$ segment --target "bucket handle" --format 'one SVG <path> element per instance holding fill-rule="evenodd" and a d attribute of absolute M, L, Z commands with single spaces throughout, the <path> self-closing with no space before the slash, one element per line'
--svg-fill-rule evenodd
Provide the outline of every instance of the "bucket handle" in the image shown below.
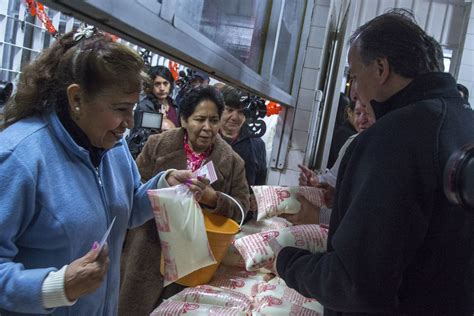
<path fill-rule="evenodd" d="M 229 195 L 225 193 L 221 192 L 218 193 L 220 193 L 232 200 L 238 207 L 240 209 L 242 216 L 241 223 L 240 221 L 239 227 L 241 228 L 243 224 L 243 222 L 245 218 L 245 213 L 242 206 L 240 204 L 236 199 Z"/>

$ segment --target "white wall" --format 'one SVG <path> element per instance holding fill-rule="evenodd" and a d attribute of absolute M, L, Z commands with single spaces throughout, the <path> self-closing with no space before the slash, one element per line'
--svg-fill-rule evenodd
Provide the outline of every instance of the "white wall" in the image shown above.
<path fill-rule="evenodd" d="M 293 125 L 291 131 L 291 140 L 286 159 L 286 167 L 282 170 L 270 170 L 267 179 L 267 184 L 280 185 L 297 185 L 299 173 L 297 165 L 303 163 L 305 156 L 308 139 L 308 133 L 310 126 L 310 119 L 315 103 L 316 86 L 321 69 L 321 63 L 323 47 L 326 37 L 327 25 L 331 4 L 331 0 L 315 0 L 309 35 L 304 61 L 300 88 L 298 94 Z"/>
<path fill-rule="evenodd" d="M 469 102 L 474 109 L 474 9 L 471 7 L 470 17 L 468 22 L 467 31 L 462 52 L 461 63 L 459 70 L 458 77 L 458 82 L 464 85 L 469 89 L 470 97 Z"/>
<path fill-rule="evenodd" d="M 449 71 L 456 77 L 459 68 L 459 81 L 469 88 L 471 95 L 470 103 L 474 105 L 474 10 L 471 11 L 467 35 L 464 32 L 465 25 L 463 21 L 471 5 L 469 1 L 459 0 L 352 0 L 352 5 L 355 5 L 355 13 L 347 32 L 352 33 L 356 28 L 390 8 L 406 8 L 413 11 L 418 22 L 425 31 L 439 41 L 442 46 L 453 51 L 453 57 Z M 283 170 L 271 170 L 267 179 L 268 184 L 294 185 L 298 184 L 298 164 L 304 162 L 306 152 L 308 144 L 308 134 L 311 115 L 315 108 L 315 92 L 321 69 L 323 46 L 327 38 L 328 20 L 330 19 L 331 5 L 335 6 L 336 0 L 316 0 L 312 18 L 310 35 L 307 45 L 301 84 L 298 97 L 294 120 L 291 131 L 291 139 L 286 158 L 286 164 Z"/>

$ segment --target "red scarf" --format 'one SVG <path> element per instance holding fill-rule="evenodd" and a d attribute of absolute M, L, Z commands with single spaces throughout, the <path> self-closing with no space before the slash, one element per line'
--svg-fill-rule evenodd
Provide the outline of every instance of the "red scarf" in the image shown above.
<path fill-rule="evenodd" d="M 212 151 L 213 147 L 212 145 L 205 151 L 201 153 L 197 153 L 193 151 L 189 145 L 187 132 L 185 132 L 184 139 L 184 150 L 186 154 L 187 162 L 187 169 L 192 171 L 193 172 L 199 169 L 203 163 L 205 159 L 209 156 Z"/>

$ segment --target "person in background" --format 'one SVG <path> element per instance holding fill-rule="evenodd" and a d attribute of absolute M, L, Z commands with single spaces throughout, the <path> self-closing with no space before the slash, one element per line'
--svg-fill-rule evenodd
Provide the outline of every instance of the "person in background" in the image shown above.
<path fill-rule="evenodd" d="M 178 111 L 176 105 L 171 97 L 171 93 L 174 89 L 174 79 L 169 69 L 163 66 L 154 66 L 149 69 L 148 74 L 152 81 L 151 86 L 147 83 L 144 90 L 147 95 L 143 101 L 139 103 L 135 111 L 139 110 L 148 111 L 156 111 L 162 113 L 164 118 L 170 120 L 176 127 L 180 126 Z"/>
<path fill-rule="evenodd" d="M 438 58 L 439 45 L 420 28 L 409 11 L 394 9 L 373 19 L 357 29 L 351 38 L 348 59 L 356 98 L 363 103 L 372 105 L 378 122 L 357 137 L 348 148 L 338 173 L 333 211 L 330 224 L 326 253 L 312 254 L 305 250 L 289 247 L 282 248 L 277 255 L 276 266 L 277 273 L 289 286 L 307 297 L 316 298 L 324 307 L 326 316 L 337 315 L 472 315 L 473 271 L 470 265 L 474 252 L 474 216 L 460 206 L 452 205 L 443 193 L 443 171 L 450 154 L 465 144 L 474 142 L 474 112 L 466 107 L 456 88 L 456 82 L 450 74 L 442 72 L 443 67 Z M 307 200 L 300 198 L 303 208 L 313 208 Z"/>
<path fill-rule="evenodd" d="M 458 83 L 456 86 L 459 93 L 466 103 L 467 104 L 469 105 L 469 90 L 463 85 Z"/>
<path fill-rule="evenodd" d="M 220 93 L 212 87 L 208 86 L 190 90 L 183 98 L 181 102 L 181 128 L 172 130 L 156 135 L 152 135 L 137 160 L 141 176 L 144 181 L 153 177 L 160 172 L 171 168 L 178 169 L 186 169 L 193 173 L 209 161 L 213 162 L 216 173 L 218 179 L 204 190 L 200 199 L 200 205 L 214 213 L 233 219 L 239 224 L 243 218 L 239 207 L 227 195 L 232 197 L 247 211 L 249 204 L 249 196 L 248 185 L 245 177 L 244 162 L 219 135 L 220 121 L 224 107 L 224 102 Z M 161 246 L 155 223 L 152 219 L 138 228 L 130 230 L 127 236 L 122 257 L 122 272 L 119 315 L 148 315 L 162 300 L 170 297 L 186 287 L 174 283 L 163 288 L 163 278 L 160 272 Z"/>
<path fill-rule="evenodd" d="M 338 157 L 332 168 L 328 169 L 326 172 L 319 175 L 305 166 L 299 165 L 300 170 L 299 181 L 299 186 L 316 186 L 321 183 L 326 183 L 335 189 L 336 184 L 336 180 L 341 161 L 347 149 L 352 142 L 359 134 L 367 129 L 374 124 L 376 120 L 374 112 L 370 104 L 362 104 L 360 100 L 352 101 L 350 107 L 354 117 L 354 124 L 356 128 L 357 134 L 351 135 L 342 146 L 339 152 Z"/>
<path fill-rule="evenodd" d="M 2 129 L 4 114 L 4 107 L 11 95 L 13 91 L 13 86 L 12 82 L 0 81 L 0 132 Z"/>
<path fill-rule="evenodd" d="M 354 105 L 347 96 L 342 93 L 340 93 L 338 108 L 333 136 L 329 155 L 327 164 L 328 168 L 332 168 L 337 159 L 339 153 L 341 148 L 349 137 L 357 133 L 354 122 L 353 113 L 354 109 Z"/>
<path fill-rule="evenodd" d="M 1 81 L 0 82 L 0 108 L 5 106 L 5 105 L 9 99 L 13 91 L 13 85 L 11 82 Z"/>
<path fill-rule="evenodd" d="M 187 94 L 190 89 L 201 87 L 206 87 L 209 85 L 210 81 L 208 74 L 200 70 L 193 70 L 189 69 L 186 72 L 184 71 L 179 72 L 186 78 L 182 81 L 186 83 L 178 86 L 179 88 L 175 98 L 176 103 L 180 109 L 180 104 L 185 94 Z"/>
<path fill-rule="evenodd" d="M 194 70 L 190 83 L 192 88 L 202 87 L 206 87 L 209 85 L 210 81 L 209 75 L 206 73 L 200 70 L 196 70 L 195 72 Z"/>
<path fill-rule="evenodd" d="M 42 314 L 63 315 L 116 315 L 118 305 L 120 257 L 126 229 L 140 225 L 154 216 L 147 195 L 147 190 L 186 182 L 199 197 L 208 182 L 190 178 L 192 172 L 172 170 L 158 174 L 142 185 L 138 169 L 123 139 L 126 129 L 133 127 L 132 110 L 139 97 L 143 76 L 143 60 L 137 53 L 96 30 L 82 27 L 76 32 L 70 32 L 59 38 L 32 63 L 22 69 L 17 90 L 7 105 L 5 119 L 6 129 L 0 133 L 0 279 L 0 315 Z M 98 243 L 113 220 L 114 225 L 103 249 Z"/>
<path fill-rule="evenodd" d="M 222 90 L 225 86 L 226 88 L 226 84 L 221 82 L 218 82 L 214 84 L 213 87 L 219 91 L 222 92 Z"/>
<path fill-rule="evenodd" d="M 355 105 L 353 109 L 354 117 L 354 123 L 356 127 L 357 133 L 349 137 L 341 148 L 337 159 L 332 168 L 326 171 L 325 173 L 318 175 L 313 171 L 303 165 L 299 165 L 300 170 L 299 181 L 299 186 L 308 186 L 319 187 L 325 191 L 325 198 L 327 209 L 319 209 L 317 206 L 312 209 L 305 210 L 296 214 L 286 216 L 285 218 L 294 224 L 308 224 L 315 223 L 328 224 L 331 212 L 332 202 L 334 198 L 337 177 L 340 165 L 347 149 L 354 139 L 361 133 L 370 127 L 375 123 L 375 115 L 370 104 L 365 105 L 359 101 L 361 100 L 351 101 L 351 105 Z M 309 214 L 303 211 L 309 211 Z"/>
<path fill-rule="evenodd" d="M 225 105 L 221 120 L 221 124 L 220 133 L 224 140 L 231 145 L 233 150 L 238 153 L 245 163 L 246 178 L 249 185 L 265 185 L 267 170 L 266 161 L 266 155 L 265 144 L 261 138 L 255 138 L 250 136 L 248 130 L 244 125 L 245 121 L 244 108 L 245 105 L 241 102 L 242 93 L 237 89 L 230 86 L 226 86 L 221 89 Z"/>
<path fill-rule="evenodd" d="M 128 145 L 132 153 L 137 157 L 145 143 L 148 136 L 148 131 L 144 133 L 145 128 L 140 126 L 140 121 L 141 112 L 163 113 L 163 123 L 166 123 L 166 128 L 179 127 L 178 110 L 171 97 L 171 93 L 174 88 L 174 79 L 169 69 L 162 66 L 153 66 L 148 71 L 148 75 L 150 80 L 145 83 L 144 88 L 145 96 L 137 105 L 134 111 L 134 127 L 127 138 Z M 157 130 L 152 130 L 150 134 L 154 134 L 160 132 Z"/>
<path fill-rule="evenodd" d="M 223 95 L 225 104 L 224 110 L 221 119 L 221 126 L 220 133 L 224 140 L 231 145 L 233 150 L 244 160 L 247 183 L 251 192 L 250 186 L 257 185 L 264 185 L 266 182 L 267 169 L 265 144 L 261 138 L 251 137 L 246 126 L 244 126 L 245 120 L 244 107 L 246 106 L 241 101 L 242 95 L 241 91 L 233 87 L 227 85 L 220 88 Z M 257 209 L 256 201 L 251 193 L 250 203 L 250 210 L 254 212 L 248 212 L 248 217 L 251 217 Z"/>

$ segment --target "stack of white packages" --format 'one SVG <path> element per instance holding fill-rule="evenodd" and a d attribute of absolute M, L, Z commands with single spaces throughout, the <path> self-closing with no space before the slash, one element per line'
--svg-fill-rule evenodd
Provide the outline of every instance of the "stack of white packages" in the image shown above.
<path fill-rule="evenodd" d="M 252 293 L 255 293 L 255 290 L 259 283 L 264 282 L 265 273 L 261 273 L 254 271 L 247 271 L 243 269 L 235 267 L 221 266 L 216 273 L 213 279 L 210 283 L 210 285 L 238 292 L 243 294 L 249 297 L 252 297 Z"/>
<path fill-rule="evenodd" d="M 226 257 L 209 284 L 186 289 L 172 297 L 160 305 L 151 315 L 156 316 L 160 315 L 175 316 L 192 314 L 193 315 L 225 315 L 267 316 L 282 315 L 323 316 L 323 307 L 317 300 L 304 297 L 294 290 L 288 288 L 283 280 L 277 277 L 269 281 L 265 280 L 268 275 L 257 267 L 273 262 L 274 254 L 272 250 L 268 245 L 268 240 L 274 238 L 283 246 L 289 245 L 307 249 L 311 251 L 324 251 L 326 247 L 327 230 L 316 225 L 304 225 L 291 227 L 291 223 L 281 218 L 276 217 L 258 222 L 252 222 L 243 226 L 240 234 L 236 237 L 235 244 L 239 246 L 229 251 L 227 256 L 232 255 L 233 259 Z M 245 261 L 236 249 L 244 247 Z M 266 252 L 248 250 L 266 248 Z"/>
<path fill-rule="evenodd" d="M 288 288 L 283 280 L 277 277 L 267 282 L 261 283 L 257 286 L 254 298 L 254 306 L 252 315 L 304 315 L 319 316 L 323 315 L 323 307 L 317 300 L 304 297 L 293 289 Z"/>
<path fill-rule="evenodd" d="M 170 299 L 161 304 L 161 305 L 150 314 L 150 316 L 173 316 L 188 315 L 190 314 L 200 316 L 214 315 L 225 316 L 231 316 L 252 315 L 233 308 L 229 308 L 213 305 L 194 303 L 183 302 Z"/>
<path fill-rule="evenodd" d="M 177 316 L 186 314 L 199 315 L 237 315 L 267 316 L 283 315 L 323 316 L 323 306 L 314 299 L 307 298 L 287 287 L 282 279 L 276 277 L 268 282 L 263 280 L 265 275 L 263 273 L 238 271 L 235 267 L 220 266 L 217 280 L 210 282 L 215 286 L 201 286 L 186 289 L 161 304 L 151 315 L 156 316 L 160 315 Z"/>
<path fill-rule="evenodd" d="M 159 306 L 151 315 L 180 315 L 186 313 L 191 313 L 194 315 L 250 315 L 253 301 L 247 295 L 233 291 L 210 286 L 204 285 L 191 288 L 186 288 Z"/>

